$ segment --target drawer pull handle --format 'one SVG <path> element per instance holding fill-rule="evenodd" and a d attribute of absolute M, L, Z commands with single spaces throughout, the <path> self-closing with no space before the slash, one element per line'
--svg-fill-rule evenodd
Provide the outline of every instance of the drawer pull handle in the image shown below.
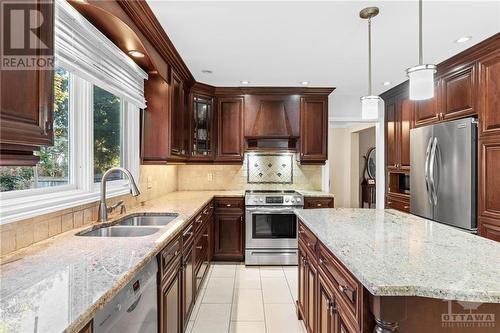
<path fill-rule="evenodd" d="M 352 291 L 353 290 L 349 287 L 344 285 L 340 285 L 339 287 L 340 291 L 344 293 Z"/>
<path fill-rule="evenodd" d="M 226 204 L 226 207 L 231 207 L 231 204 Z"/>
<path fill-rule="evenodd" d="M 319 203 L 318 202 L 317 207 L 321 207 L 321 205 L 323 204 Z"/>
<path fill-rule="evenodd" d="M 323 264 L 327 263 L 327 260 L 323 258 L 320 258 L 319 261 L 320 264 L 325 265 Z"/>
<path fill-rule="evenodd" d="M 196 249 L 201 250 L 204 248 L 201 246 L 196 246 Z"/>
<path fill-rule="evenodd" d="M 409 209 L 409 207 L 410 206 L 406 205 L 405 204 L 404 209 Z"/>
<path fill-rule="evenodd" d="M 204 234 L 201 236 L 205 237 L 208 237 L 208 234 Z"/>
<path fill-rule="evenodd" d="M 330 315 L 331 316 L 333 316 L 336 312 L 337 314 L 337 307 L 336 307 L 334 302 L 330 301 L 328 301 L 328 308 Z"/>

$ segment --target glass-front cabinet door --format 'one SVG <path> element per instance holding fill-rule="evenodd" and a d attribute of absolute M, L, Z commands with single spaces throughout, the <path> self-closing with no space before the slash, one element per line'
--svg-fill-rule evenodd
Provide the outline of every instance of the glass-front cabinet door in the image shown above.
<path fill-rule="evenodd" d="M 192 137 L 192 158 L 211 159 L 213 155 L 212 133 L 213 107 L 212 98 L 207 97 L 200 95 L 193 95 L 193 108 L 191 133 Z"/>

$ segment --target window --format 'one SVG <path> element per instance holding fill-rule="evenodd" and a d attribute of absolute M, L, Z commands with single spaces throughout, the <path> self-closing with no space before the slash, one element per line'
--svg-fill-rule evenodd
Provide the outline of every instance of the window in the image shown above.
<path fill-rule="evenodd" d="M 94 118 L 93 122 L 94 144 L 94 182 L 100 182 L 105 171 L 110 168 L 122 165 L 122 104 L 120 98 L 105 90 L 99 87 L 94 85 L 93 92 L 93 100 Z M 121 179 L 122 173 L 111 174 L 108 180 Z"/>
<path fill-rule="evenodd" d="M 53 147 L 42 147 L 38 154 L 40 161 L 35 167 L 0 167 L 0 192 L 60 186 L 69 184 L 69 137 L 69 120 L 70 116 L 69 111 L 69 72 L 62 68 L 56 68 L 54 75 L 54 113 L 53 117 L 54 143 Z"/>
<path fill-rule="evenodd" d="M 6 223 L 99 200 L 100 182 L 103 172 L 114 166 L 121 166 L 130 170 L 135 179 L 139 182 L 139 142 L 140 138 L 139 123 L 140 108 L 145 107 L 144 84 L 147 74 L 114 44 L 88 21 L 66 1 L 56 1 L 54 46 L 57 66 L 54 83 L 55 106 L 54 115 L 54 146 L 39 150 L 40 162 L 34 167 L 0 167 L 0 224 Z M 108 197 L 128 193 L 126 182 L 121 174 L 111 175 L 107 190 Z"/>

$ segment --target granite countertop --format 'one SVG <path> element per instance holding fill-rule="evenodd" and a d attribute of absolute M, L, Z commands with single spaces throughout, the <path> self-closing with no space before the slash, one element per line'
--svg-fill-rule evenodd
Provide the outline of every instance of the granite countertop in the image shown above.
<path fill-rule="evenodd" d="M 326 192 L 322 191 L 306 190 L 296 190 L 298 193 L 306 197 L 325 197 L 332 198 L 335 196 L 331 193 Z"/>
<path fill-rule="evenodd" d="M 366 288 L 372 294 L 378 296 L 418 296 L 452 300 L 489 303 L 500 303 L 500 243 L 458 230 L 448 226 L 412 215 L 393 210 L 355 209 L 318 209 L 310 210 L 296 209 L 296 214 L 318 238 L 347 268 Z"/>
<path fill-rule="evenodd" d="M 153 235 L 142 237 L 120 238 L 79 237 L 74 234 L 92 227 L 88 225 L 82 228 L 72 230 L 14 253 L 4 258 L 0 273 L 0 332 L 75 332 L 92 319 L 98 309 L 114 296 L 147 263 L 186 225 L 188 220 L 198 213 L 214 196 L 243 196 L 245 191 L 190 191 L 171 193 L 163 197 L 147 202 L 142 206 L 130 210 L 129 214 L 149 212 L 154 213 L 168 212 L 179 213 L 178 217 Z"/>

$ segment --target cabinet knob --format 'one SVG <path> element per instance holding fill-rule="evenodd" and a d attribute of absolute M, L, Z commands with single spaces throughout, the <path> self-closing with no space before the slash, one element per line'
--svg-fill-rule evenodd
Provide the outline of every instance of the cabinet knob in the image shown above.
<path fill-rule="evenodd" d="M 319 203 L 318 202 L 317 207 L 321 207 L 321 205 L 323 204 Z"/>
<path fill-rule="evenodd" d="M 226 204 L 226 207 L 231 207 L 231 204 Z"/>
<path fill-rule="evenodd" d="M 410 206 L 406 205 L 405 204 L 404 209 L 409 209 L 409 207 Z"/>

